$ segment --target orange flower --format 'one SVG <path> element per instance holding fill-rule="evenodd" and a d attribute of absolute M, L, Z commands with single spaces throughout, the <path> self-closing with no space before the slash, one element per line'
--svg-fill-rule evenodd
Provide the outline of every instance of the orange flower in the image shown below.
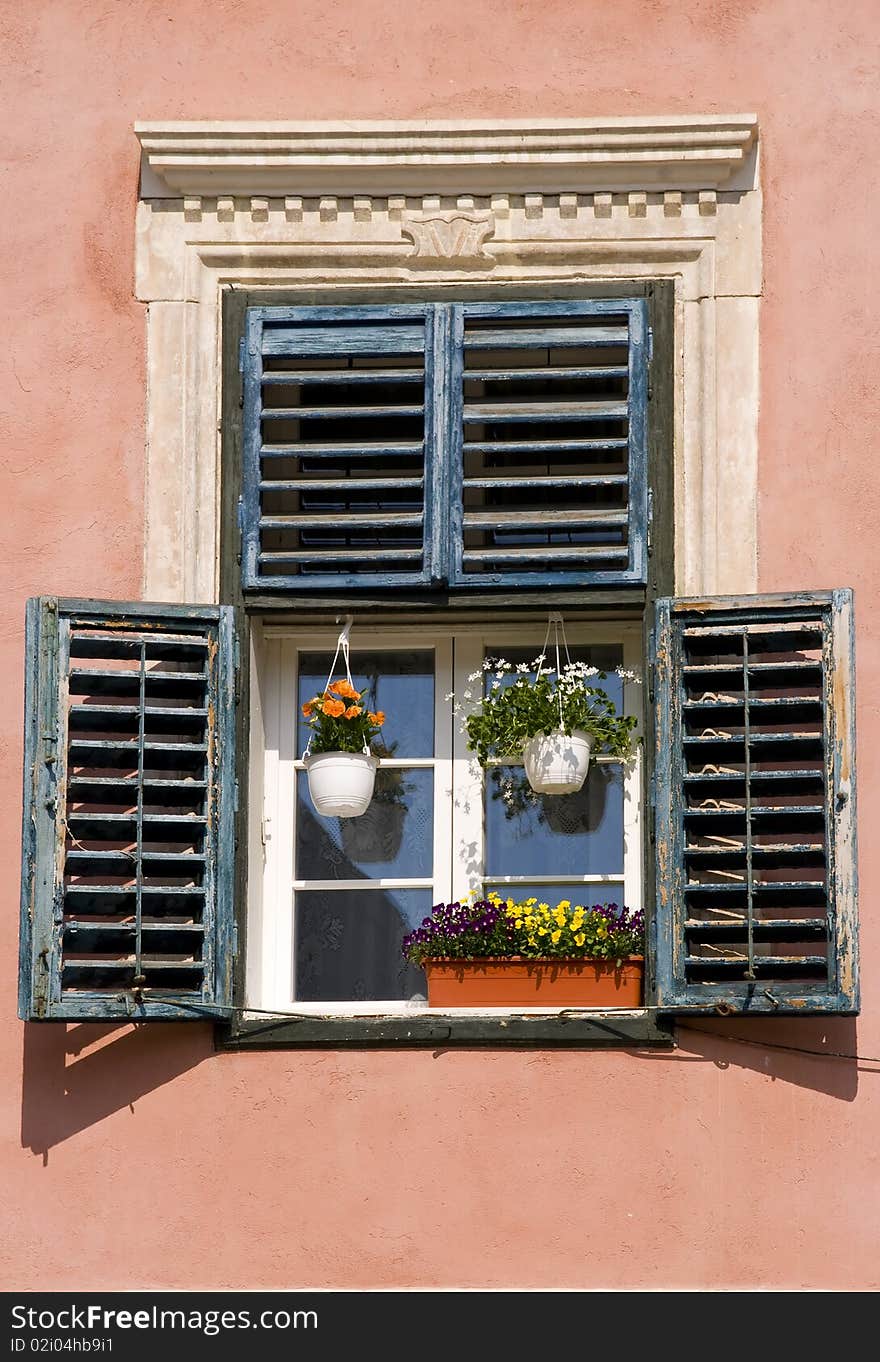
<path fill-rule="evenodd" d="M 352 700 L 360 700 L 360 693 L 346 680 L 341 680 L 332 684 L 328 689 L 333 693 L 344 698 Z"/>
<path fill-rule="evenodd" d="M 315 700 L 310 700 L 302 705 L 302 712 L 305 718 L 311 717 L 314 708 Z"/>
<path fill-rule="evenodd" d="M 385 721 L 385 715 L 383 711 L 378 711 L 374 712 L 368 712 L 368 717 L 371 724 L 381 727 Z"/>
<path fill-rule="evenodd" d="M 336 718 L 344 714 L 346 707 L 342 701 L 334 699 L 325 699 L 322 706 L 323 713 L 328 716 Z"/>
<path fill-rule="evenodd" d="M 350 705 L 345 711 L 345 719 L 351 719 L 356 717 L 362 713 L 362 707 L 358 705 Z"/>

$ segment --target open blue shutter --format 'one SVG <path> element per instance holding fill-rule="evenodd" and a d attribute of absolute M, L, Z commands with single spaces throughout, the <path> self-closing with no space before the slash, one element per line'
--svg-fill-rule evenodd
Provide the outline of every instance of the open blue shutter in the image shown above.
<path fill-rule="evenodd" d="M 746 1013 L 858 1011 L 853 623 L 852 592 L 838 590 L 794 595 L 659 601 L 656 609 L 655 774 L 657 884 L 655 962 L 657 1003 L 667 1009 L 713 1008 Z"/>
<path fill-rule="evenodd" d="M 434 352 L 446 341 L 443 320 L 434 306 L 248 308 L 242 363 L 244 382 L 244 465 L 242 511 L 242 572 L 245 591 L 280 592 L 429 585 L 436 575 L 439 542 L 444 530 L 443 500 L 433 482 L 438 425 L 445 419 L 433 387 L 443 379 Z"/>
<path fill-rule="evenodd" d="M 234 932 L 233 918 L 235 661 L 231 608 L 41 599 L 27 603 L 23 859 L 19 1012 L 23 1019 L 185 1019 L 224 1014 L 230 1005 Z"/>
<path fill-rule="evenodd" d="M 448 456 L 451 473 L 451 584 L 460 587 L 527 587 L 643 584 L 646 580 L 648 498 L 646 468 L 649 339 L 645 299 L 461 305 L 455 309 L 453 372 L 449 383 L 455 405 Z"/>

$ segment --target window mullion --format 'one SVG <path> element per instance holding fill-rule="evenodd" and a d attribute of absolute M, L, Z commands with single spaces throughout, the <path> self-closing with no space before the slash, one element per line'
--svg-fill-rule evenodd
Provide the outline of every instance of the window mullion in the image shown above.
<path fill-rule="evenodd" d="M 453 893 L 457 896 L 472 890 L 481 894 L 484 857 L 483 772 L 468 750 L 466 734 L 457 718 L 453 727 L 453 748 L 452 817 L 453 833 L 452 866 Z M 482 687 L 483 641 L 481 635 L 455 635 L 455 651 L 454 690 L 459 702 L 466 691 Z M 469 684 L 467 677 L 480 671 L 480 680 Z"/>

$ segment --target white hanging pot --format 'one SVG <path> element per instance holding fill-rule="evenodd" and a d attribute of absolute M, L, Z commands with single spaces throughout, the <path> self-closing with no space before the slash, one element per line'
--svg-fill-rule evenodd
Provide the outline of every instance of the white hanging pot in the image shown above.
<path fill-rule="evenodd" d="M 308 776 L 309 790 L 316 812 L 325 817 L 353 818 L 364 814 L 372 799 L 378 758 L 365 752 L 356 753 L 333 751 L 306 755 L 304 760 Z"/>
<path fill-rule="evenodd" d="M 588 770 L 591 747 L 589 735 L 576 729 L 570 736 L 560 731 L 547 734 L 539 734 L 532 738 L 524 745 L 523 754 L 525 770 L 530 786 L 536 793 L 558 795 L 572 794 L 580 790 L 584 783 Z"/>

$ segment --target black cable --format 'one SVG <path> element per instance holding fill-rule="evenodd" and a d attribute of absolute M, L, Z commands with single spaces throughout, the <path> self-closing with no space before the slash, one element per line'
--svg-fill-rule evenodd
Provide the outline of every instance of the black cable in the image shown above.
<path fill-rule="evenodd" d="M 829 1059 L 843 1059 L 880 1064 L 880 1057 L 866 1056 L 855 1053 L 834 1051 L 820 1051 L 767 1041 L 759 1041 L 707 1030 L 676 1021 L 676 1028 L 698 1034 L 713 1036 L 729 1042 Z M 163 995 L 155 1001 L 163 1001 L 196 1012 L 201 1012 L 216 1020 L 219 1011 L 240 1016 L 251 1014 L 285 1020 L 308 1020 L 311 1015 L 300 1012 L 289 1012 L 232 1005 L 219 1005 L 212 1007 L 208 1005 L 175 999 Z M 666 1009 L 654 1007 L 637 1009 L 641 1011 L 663 1012 L 670 1016 Z M 382 1014 L 360 1014 L 362 1015 L 377 1016 Z M 132 1021 L 143 1020 L 132 1016 Z"/>
<path fill-rule="evenodd" d="M 763 1049 L 772 1049 L 824 1058 L 845 1059 L 880 1064 L 880 1057 L 867 1056 L 849 1052 L 821 1051 L 767 1041 L 752 1040 L 737 1036 L 730 1036 L 681 1023 L 676 1023 L 678 1029 L 689 1031 L 693 1033 L 714 1036 L 730 1042 L 759 1047 Z"/>

